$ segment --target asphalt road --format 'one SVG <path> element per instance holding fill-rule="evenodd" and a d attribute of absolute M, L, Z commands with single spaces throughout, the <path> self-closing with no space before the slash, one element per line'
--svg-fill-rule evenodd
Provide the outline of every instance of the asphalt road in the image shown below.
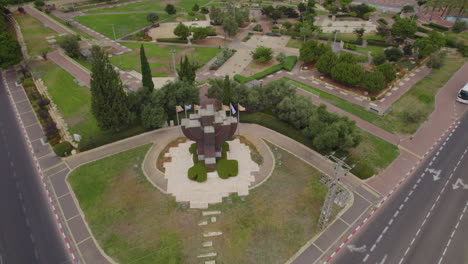
<path fill-rule="evenodd" d="M 29 153 L 27 149 L 9 101 L 3 82 L 0 82 L 0 210 L 0 264 L 58 264 L 71 263 L 69 256 L 51 213 L 38 176 Z"/>
<path fill-rule="evenodd" d="M 453 264 L 468 264 L 468 135 L 468 113 L 462 117 L 460 124 L 449 138 L 443 140 L 415 173 L 382 207 L 335 258 L 332 263 L 352 264 L 357 263 L 400 264 L 404 263 L 413 264 L 438 264 L 442 263 Z"/>

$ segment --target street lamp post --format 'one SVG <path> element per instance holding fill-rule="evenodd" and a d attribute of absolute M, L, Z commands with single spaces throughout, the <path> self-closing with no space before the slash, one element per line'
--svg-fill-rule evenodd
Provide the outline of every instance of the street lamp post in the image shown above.
<path fill-rule="evenodd" d="M 117 42 L 116 40 L 115 25 L 116 24 L 110 24 L 112 27 L 114 39 L 115 42 Z M 119 64 L 121 68 L 122 66 L 122 59 L 120 55 L 118 56 L 119 58 Z"/>
<path fill-rule="evenodd" d="M 175 56 L 176 51 L 175 49 L 171 49 L 170 52 L 172 55 L 173 68 L 174 72 L 174 76 L 177 81 L 177 77 L 178 78 L 176 69 Z"/>

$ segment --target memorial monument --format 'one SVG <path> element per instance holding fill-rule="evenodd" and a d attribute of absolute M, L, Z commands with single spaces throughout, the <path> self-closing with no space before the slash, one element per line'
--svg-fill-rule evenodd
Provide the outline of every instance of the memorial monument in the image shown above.
<path fill-rule="evenodd" d="M 214 106 L 211 104 L 204 109 L 200 109 L 197 114 L 190 114 L 189 118 L 182 119 L 181 126 L 182 131 L 187 138 L 196 142 L 197 146 L 196 153 L 199 161 L 204 161 L 205 167 L 212 169 L 216 169 L 216 158 L 220 158 L 222 155 L 222 144 L 234 135 L 238 125 L 236 117 L 226 116 L 226 112 L 222 111 L 215 111 Z"/>

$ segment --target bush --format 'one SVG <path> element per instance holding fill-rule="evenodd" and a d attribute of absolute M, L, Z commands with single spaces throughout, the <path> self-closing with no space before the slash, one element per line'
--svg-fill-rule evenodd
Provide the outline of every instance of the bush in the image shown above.
<path fill-rule="evenodd" d="M 287 56 L 285 62 L 283 63 L 274 65 L 260 72 L 254 74 L 248 77 L 247 77 L 237 74 L 234 77 L 235 80 L 241 83 L 246 83 L 251 81 L 255 79 L 259 80 L 262 79 L 267 76 L 283 69 L 290 71 L 293 69 L 297 61 L 297 56 Z"/>
<path fill-rule="evenodd" d="M 246 77 L 239 74 L 235 74 L 237 75 L 234 75 L 234 78 L 237 82 L 242 83 L 246 83 L 251 81 L 255 79 L 251 77 Z"/>
<path fill-rule="evenodd" d="M 178 43 L 182 43 L 187 44 L 188 42 L 188 40 L 186 40 L 178 38 L 160 38 L 156 39 L 157 41 L 158 42 L 163 42 Z"/>
<path fill-rule="evenodd" d="M 297 61 L 297 56 L 288 56 L 284 62 L 283 63 L 283 68 L 288 71 L 292 71 Z"/>
<path fill-rule="evenodd" d="M 398 48 L 394 47 L 390 48 L 389 48 L 384 51 L 386 56 L 388 60 L 393 61 L 397 61 L 403 56 L 403 52 Z"/>
<path fill-rule="evenodd" d="M 195 16 L 195 13 L 193 11 L 189 11 L 188 14 L 188 16 L 192 16 L 191 17 Z"/>
<path fill-rule="evenodd" d="M 392 46 L 394 47 L 398 45 L 396 44 L 389 44 L 384 41 L 372 39 L 368 39 L 370 40 L 367 40 L 367 45 L 370 46 L 387 47 Z"/>
<path fill-rule="evenodd" d="M 376 67 L 376 70 L 380 72 L 384 75 L 387 84 L 388 83 L 389 83 L 396 79 L 396 72 L 392 65 L 388 63 L 384 63 Z"/>
<path fill-rule="evenodd" d="M 41 108 L 45 108 L 46 106 L 50 104 L 50 100 L 44 97 L 40 98 L 37 102 L 37 105 Z"/>
<path fill-rule="evenodd" d="M 430 55 L 430 58 L 427 64 L 427 65 L 429 68 L 438 69 L 441 67 L 442 67 L 445 55 L 445 53 L 443 52 L 438 52 Z"/>
<path fill-rule="evenodd" d="M 208 8 L 204 7 L 202 7 L 200 12 L 203 14 L 208 14 L 209 12 Z"/>
<path fill-rule="evenodd" d="M 221 52 L 219 53 L 218 54 L 215 61 L 214 61 L 210 67 L 210 70 L 216 70 L 220 68 L 234 53 L 234 50 L 227 48 L 223 48 Z"/>
<path fill-rule="evenodd" d="M 438 24 L 432 22 L 428 24 L 424 24 L 422 25 L 426 26 L 439 30 L 444 31 L 448 31 L 449 29 L 448 27 Z"/>
<path fill-rule="evenodd" d="M 366 179 L 371 177 L 375 174 L 375 170 L 374 169 L 368 162 L 363 159 L 362 159 L 358 161 L 360 162 L 355 163 L 356 165 L 350 172 L 352 173 L 361 179 Z"/>
<path fill-rule="evenodd" d="M 363 67 L 357 64 L 348 63 L 344 62 L 340 62 L 342 63 L 338 63 L 332 70 L 331 73 L 331 77 L 335 80 L 348 86 L 355 86 L 361 83 L 362 79 L 364 76 L 364 71 Z"/>
<path fill-rule="evenodd" d="M 238 175 L 238 161 L 236 160 L 232 160 L 222 159 L 218 161 L 216 166 L 219 177 L 223 179 L 226 179 L 230 177 L 234 177 Z"/>
<path fill-rule="evenodd" d="M 147 130 L 140 126 L 136 126 L 117 133 L 112 133 L 98 134 L 88 137 L 84 137 L 79 143 L 78 148 L 80 151 L 84 151 L 98 147 L 109 143 L 146 132 Z"/>
<path fill-rule="evenodd" d="M 41 0 L 38 0 L 34 1 L 34 3 L 35 7 L 39 7 L 39 8 L 44 6 L 45 4 L 45 2 Z"/>
<path fill-rule="evenodd" d="M 346 49 L 352 50 L 356 50 L 357 48 L 357 46 L 353 44 L 346 43 L 345 42 L 343 47 Z"/>
<path fill-rule="evenodd" d="M 263 32 L 263 29 L 261 25 L 260 24 L 256 24 L 253 29 L 255 31 L 259 32 Z"/>
<path fill-rule="evenodd" d="M 207 170 L 204 163 L 202 162 L 196 162 L 188 171 L 188 178 L 191 180 L 199 182 L 203 182 L 207 180 Z"/>
<path fill-rule="evenodd" d="M 417 28 L 418 32 L 427 33 L 429 33 L 431 31 L 427 29 L 419 26 L 417 26 Z"/>
<path fill-rule="evenodd" d="M 268 68 L 263 71 L 256 73 L 250 76 L 251 78 L 256 79 L 258 80 L 263 78 L 280 70 L 284 67 L 283 66 L 282 64 L 276 64 L 278 65 L 274 65 Z"/>
<path fill-rule="evenodd" d="M 377 66 L 382 64 L 386 62 L 387 59 L 386 58 L 385 54 L 381 53 L 379 53 L 374 56 L 373 56 L 372 60 L 372 64 L 376 65 Z"/>
<path fill-rule="evenodd" d="M 165 11 L 170 15 L 176 14 L 176 12 L 177 12 L 175 7 L 173 7 L 175 6 L 171 4 L 167 4 L 165 8 Z"/>
<path fill-rule="evenodd" d="M 386 79 L 382 72 L 378 71 L 373 71 L 375 72 L 371 72 L 364 76 L 362 84 L 366 91 L 374 93 L 379 92 L 385 88 L 386 80 Z"/>
<path fill-rule="evenodd" d="M 64 157 L 70 155 L 72 150 L 73 150 L 73 147 L 70 142 L 66 141 L 62 142 L 61 142 L 53 146 L 53 150 L 56 155 L 60 157 Z"/>
<path fill-rule="evenodd" d="M 260 62 L 267 62 L 271 60 L 272 58 L 273 51 L 271 48 L 263 46 L 258 46 L 252 53 L 252 58 Z"/>
<path fill-rule="evenodd" d="M 377 21 L 379 24 L 384 25 L 388 25 L 388 22 L 383 18 L 379 18 Z"/>
<path fill-rule="evenodd" d="M 79 43 L 77 37 L 72 35 L 68 35 L 63 37 L 59 40 L 59 44 L 62 49 L 64 49 L 67 55 L 73 58 L 78 58 L 81 56 Z"/>
<path fill-rule="evenodd" d="M 456 33 L 460 33 L 464 31 L 465 29 L 466 31 L 467 25 L 466 21 L 458 20 L 456 21 L 455 22 L 452 27 L 452 31 Z"/>

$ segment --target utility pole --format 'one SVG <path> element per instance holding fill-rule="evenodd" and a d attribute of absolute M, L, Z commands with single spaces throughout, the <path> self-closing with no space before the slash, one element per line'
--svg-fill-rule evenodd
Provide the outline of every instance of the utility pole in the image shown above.
<path fill-rule="evenodd" d="M 175 49 L 171 49 L 170 52 L 172 55 L 173 68 L 174 72 L 174 76 L 177 81 L 178 76 L 177 75 L 176 65 L 175 58 L 176 49 L 175 51 Z"/>
<path fill-rule="evenodd" d="M 337 157 L 333 153 L 325 158 L 331 158 L 335 163 L 335 168 L 334 172 L 325 201 L 321 210 L 319 221 L 319 226 L 322 230 L 327 226 L 332 210 L 333 205 L 337 192 L 337 187 L 340 180 L 342 176 L 346 176 L 347 174 L 355 165 L 350 166 L 345 163 L 346 157 L 341 159 Z"/>
<path fill-rule="evenodd" d="M 110 24 L 112 27 L 114 39 L 115 42 L 117 42 L 116 37 L 115 28 L 115 24 Z M 119 58 L 120 67 L 122 67 L 122 59 L 120 55 L 118 56 Z"/>

